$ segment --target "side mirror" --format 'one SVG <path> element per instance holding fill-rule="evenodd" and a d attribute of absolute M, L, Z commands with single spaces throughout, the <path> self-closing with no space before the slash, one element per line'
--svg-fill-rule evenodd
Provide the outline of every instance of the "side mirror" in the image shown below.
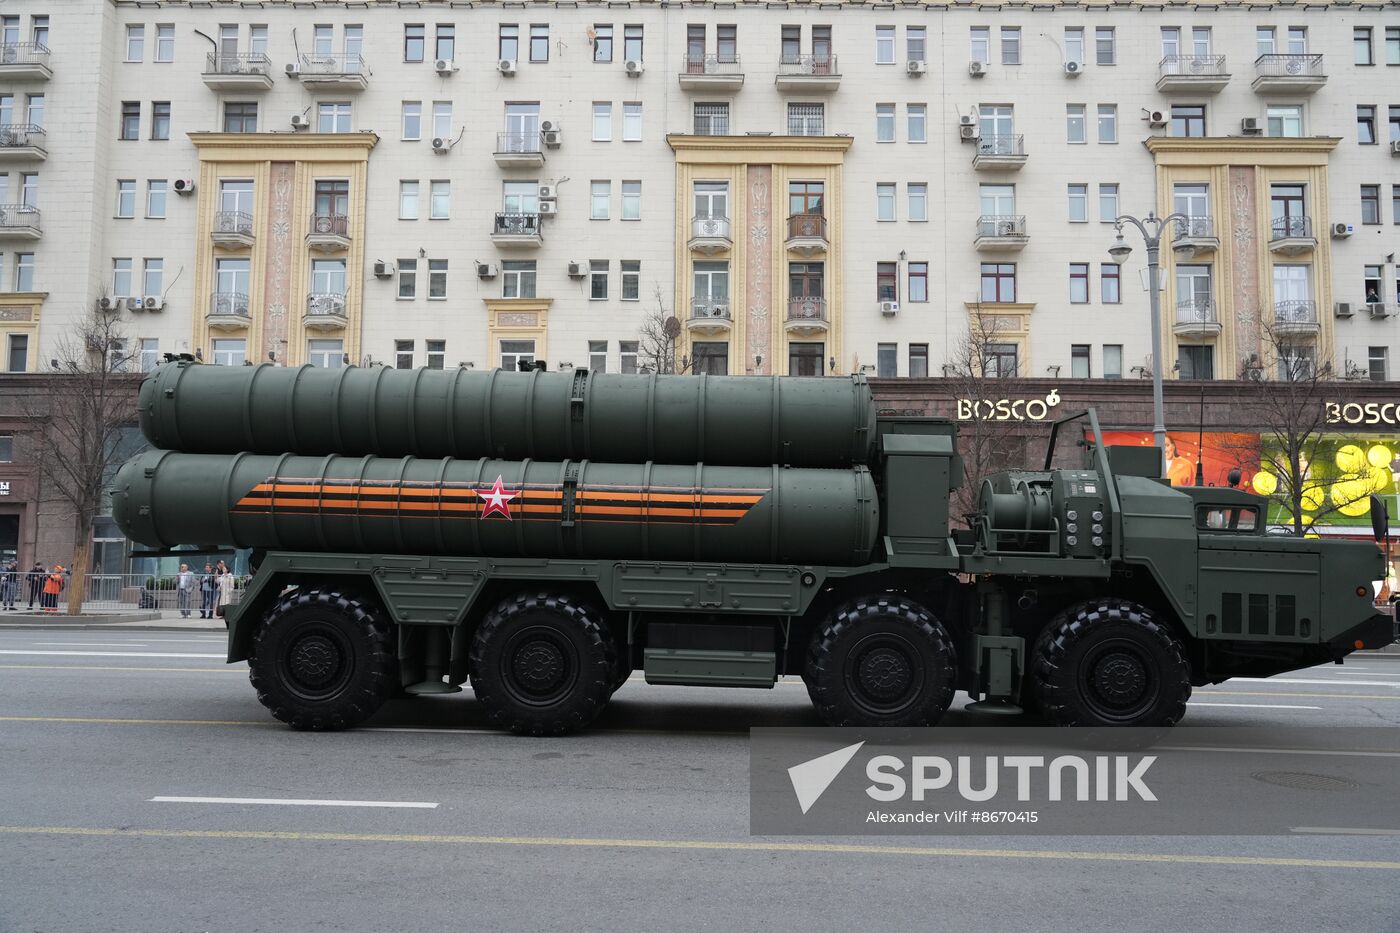
<path fill-rule="evenodd" d="M 1370 498 L 1370 515 L 1374 538 L 1379 543 L 1387 543 L 1389 538 L 1388 515 L 1384 502 L 1379 496 L 1373 494 Z"/>

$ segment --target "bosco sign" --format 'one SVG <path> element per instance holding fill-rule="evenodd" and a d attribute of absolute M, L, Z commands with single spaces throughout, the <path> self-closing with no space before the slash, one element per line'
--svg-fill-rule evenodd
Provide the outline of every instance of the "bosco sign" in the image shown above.
<path fill-rule="evenodd" d="M 957 419 L 964 421 L 974 420 L 983 421 L 1038 421 L 1046 419 L 1051 409 L 1059 405 L 1060 401 L 1057 389 L 1052 389 L 1044 399 L 1001 399 L 995 400 L 957 399 Z"/>
<path fill-rule="evenodd" d="M 1370 425 L 1382 424 L 1391 425 L 1400 425 L 1400 403 L 1355 403 L 1325 402 L 1324 406 L 1327 424 Z"/>

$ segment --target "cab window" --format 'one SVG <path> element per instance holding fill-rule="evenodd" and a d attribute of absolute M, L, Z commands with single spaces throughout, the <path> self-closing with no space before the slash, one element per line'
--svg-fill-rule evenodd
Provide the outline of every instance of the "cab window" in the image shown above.
<path fill-rule="evenodd" d="M 1199 530 L 1216 533 L 1255 533 L 1259 526 L 1259 509 L 1253 506 L 1207 506 L 1199 506 L 1196 513 L 1197 525 Z"/>

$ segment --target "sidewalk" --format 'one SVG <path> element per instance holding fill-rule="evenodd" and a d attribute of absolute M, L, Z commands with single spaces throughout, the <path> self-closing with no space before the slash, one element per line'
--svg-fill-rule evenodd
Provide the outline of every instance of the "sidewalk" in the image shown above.
<path fill-rule="evenodd" d="M 116 628 L 163 631 L 202 631 L 223 632 L 227 629 L 223 619 L 199 619 L 197 612 L 185 619 L 178 610 L 138 610 L 123 612 L 85 612 L 77 617 L 62 614 L 21 611 L 0 613 L 0 629 L 7 628 Z"/>

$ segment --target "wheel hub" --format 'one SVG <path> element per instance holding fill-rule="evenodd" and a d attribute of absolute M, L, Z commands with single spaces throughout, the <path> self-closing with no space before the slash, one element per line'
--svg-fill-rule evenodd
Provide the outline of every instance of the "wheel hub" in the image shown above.
<path fill-rule="evenodd" d="M 907 658 L 901 653 L 889 647 L 881 647 L 868 652 L 860 661 L 857 675 L 860 686 L 871 698 L 881 702 L 887 702 L 902 696 L 909 688 L 912 678 L 912 672 Z"/>
<path fill-rule="evenodd" d="M 558 689 L 567 677 L 567 666 L 563 654 L 557 646 L 547 641 L 538 640 L 525 643 L 515 654 L 512 664 L 512 676 L 521 689 L 536 696 L 546 695 Z"/>
<path fill-rule="evenodd" d="M 1141 659 L 1125 653 L 1114 653 L 1103 657 L 1095 667 L 1091 681 L 1095 690 L 1104 701 L 1114 706 L 1123 707 L 1131 706 L 1141 700 L 1148 688 L 1149 680 L 1146 668 Z"/>
<path fill-rule="evenodd" d="M 323 635 L 316 634 L 305 637 L 296 642 L 291 651 L 289 661 L 289 670 L 294 679 L 303 686 L 312 690 L 324 687 L 334 679 L 341 666 L 342 660 L 341 650 L 335 642 Z"/>

